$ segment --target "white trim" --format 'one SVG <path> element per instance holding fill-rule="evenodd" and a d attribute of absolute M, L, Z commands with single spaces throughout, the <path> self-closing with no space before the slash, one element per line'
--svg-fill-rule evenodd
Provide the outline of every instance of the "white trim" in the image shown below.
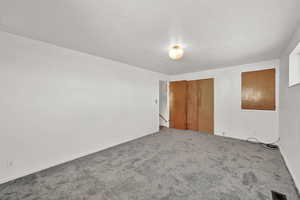
<path fill-rule="evenodd" d="M 10 181 L 30 175 L 56 166 L 72 161 L 83 157 L 92 154 L 105 150 L 110 148 L 130 142 L 140 138 L 154 134 L 159 131 L 158 129 L 156 132 L 148 133 L 142 136 L 138 137 L 131 137 L 121 142 L 114 144 L 109 145 L 103 148 L 104 147 L 100 147 L 97 149 L 91 150 L 84 153 L 81 153 L 77 154 L 65 159 L 57 160 L 53 162 L 45 164 L 43 166 L 31 169 L 28 169 L 21 172 L 23 173 L 17 173 L 16 175 L 9 177 L 3 178 L 5 179 L 0 179 L 0 184 L 6 183 Z"/>
<path fill-rule="evenodd" d="M 278 146 L 280 147 L 280 152 L 285 163 L 285 164 L 289 171 L 291 175 L 296 188 L 299 195 L 300 181 L 299 183 L 297 179 L 296 181 L 296 176 L 294 170 L 293 172 L 293 168 L 292 168 L 287 156 L 286 155 L 288 154 L 286 154 L 284 149 L 282 145 Z"/>

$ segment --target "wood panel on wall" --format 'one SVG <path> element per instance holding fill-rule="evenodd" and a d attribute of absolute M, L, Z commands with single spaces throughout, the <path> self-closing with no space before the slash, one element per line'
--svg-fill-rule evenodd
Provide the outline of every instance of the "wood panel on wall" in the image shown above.
<path fill-rule="evenodd" d="M 170 126 L 171 128 L 182 129 L 186 129 L 187 127 L 186 119 L 187 117 L 187 81 L 177 81 L 173 82 L 170 82 Z"/>
<path fill-rule="evenodd" d="M 242 72 L 242 109 L 263 110 L 276 110 L 276 73 L 275 69 L 266 69 L 268 70 L 263 70 L 247 72 Z"/>

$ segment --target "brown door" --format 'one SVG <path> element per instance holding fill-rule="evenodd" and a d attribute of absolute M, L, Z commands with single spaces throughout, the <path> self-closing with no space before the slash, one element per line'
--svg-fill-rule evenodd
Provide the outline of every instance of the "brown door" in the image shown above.
<path fill-rule="evenodd" d="M 214 79 L 205 79 L 201 80 L 198 80 L 199 93 L 198 106 L 199 104 L 198 113 L 198 131 L 206 133 L 210 133 L 213 134 L 214 130 Z"/>
<path fill-rule="evenodd" d="M 184 81 L 178 81 L 170 83 L 170 127 L 172 128 L 193 130 L 213 134 L 214 130 L 214 79 L 202 79 L 204 80 Z"/>
<path fill-rule="evenodd" d="M 198 112 L 199 114 L 199 81 L 197 80 L 193 80 L 195 81 L 188 81 L 187 84 L 187 129 L 192 130 L 198 131 L 199 127 Z"/>
<path fill-rule="evenodd" d="M 176 81 L 174 82 L 170 82 L 170 127 L 172 128 L 181 129 L 185 129 L 187 128 L 186 124 L 187 112 L 187 101 L 186 103 L 187 95 L 187 81 Z"/>

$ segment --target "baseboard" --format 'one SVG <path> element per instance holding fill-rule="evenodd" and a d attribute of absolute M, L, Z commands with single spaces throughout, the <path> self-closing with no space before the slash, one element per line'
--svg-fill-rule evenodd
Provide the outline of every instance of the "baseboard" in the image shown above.
<path fill-rule="evenodd" d="M 84 153 L 80 153 L 75 155 L 70 156 L 68 159 L 58 160 L 55 161 L 51 163 L 44 164 L 43 166 L 36 168 L 24 171 L 21 173 L 16 174 L 13 176 L 0 179 L 0 184 L 3 184 L 27 176 L 41 171 L 46 170 L 53 167 L 70 162 L 85 156 L 103 151 L 116 146 L 125 144 L 129 142 L 131 142 L 144 137 L 152 135 L 158 132 L 158 130 L 155 132 L 147 133 L 144 135 L 137 137 L 128 138 L 121 142 L 116 143 L 114 144 L 108 145 L 105 147 L 100 147 L 94 150 L 91 150 Z"/>
<path fill-rule="evenodd" d="M 293 183 L 295 188 L 296 188 L 297 193 L 300 199 L 300 195 L 299 184 L 296 183 L 298 182 L 296 182 L 294 177 L 295 177 L 294 173 L 295 174 L 290 166 L 292 166 L 289 163 L 289 162 L 285 154 L 284 147 L 283 149 L 282 145 L 279 146 L 281 155 L 284 162 L 285 166 L 289 172 L 292 178 Z"/>

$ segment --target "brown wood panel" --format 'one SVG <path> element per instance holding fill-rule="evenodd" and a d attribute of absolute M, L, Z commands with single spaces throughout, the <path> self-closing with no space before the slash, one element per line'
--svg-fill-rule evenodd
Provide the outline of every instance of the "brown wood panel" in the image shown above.
<path fill-rule="evenodd" d="M 201 80 L 198 80 L 199 93 L 198 106 L 199 104 L 198 115 L 198 131 L 213 134 L 214 132 L 214 79 L 205 79 Z"/>
<path fill-rule="evenodd" d="M 242 109 L 263 110 L 276 110 L 276 73 L 275 69 L 264 70 L 247 72 L 242 72 Z"/>
<path fill-rule="evenodd" d="M 199 127 L 198 119 L 199 101 L 198 102 L 199 96 L 199 85 L 197 80 L 193 80 L 195 81 L 188 81 L 187 84 L 187 129 L 192 130 L 198 131 Z"/>
<path fill-rule="evenodd" d="M 177 81 L 173 82 L 170 82 L 170 127 L 172 128 L 181 129 L 185 129 L 187 128 L 186 124 L 187 112 L 187 81 Z"/>

